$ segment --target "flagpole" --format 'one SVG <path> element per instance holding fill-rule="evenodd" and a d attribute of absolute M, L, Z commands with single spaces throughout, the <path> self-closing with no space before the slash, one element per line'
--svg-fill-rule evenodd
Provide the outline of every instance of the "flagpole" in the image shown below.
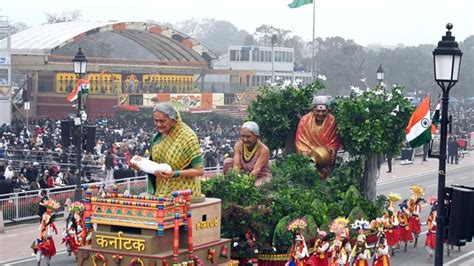
<path fill-rule="evenodd" d="M 313 16 L 312 41 L 312 54 L 311 67 L 312 77 L 313 83 L 315 80 L 315 2 L 317 1 L 313 0 Z"/>

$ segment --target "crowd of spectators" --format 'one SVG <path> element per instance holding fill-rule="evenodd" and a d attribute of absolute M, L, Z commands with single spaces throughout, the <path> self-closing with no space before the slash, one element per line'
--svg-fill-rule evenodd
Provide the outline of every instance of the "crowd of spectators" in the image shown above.
<path fill-rule="evenodd" d="M 474 101 L 466 101 L 464 102 L 457 102 L 451 105 L 449 114 L 451 117 L 452 124 L 451 125 L 451 133 L 448 139 L 448 145 L 447 150 L 448 154 L 448 158 L 447 162 L 451 164 L 458 164 L 461 158 L 463 158 L 467 148 L 467 144 L 473 139 L 471 135 L 474 130 Z"/>
<path fill-rule="evenodd" d="M 76 163 L 75 149 L 73 142 L 69 147 L 65 147 L 61 137 L 61 121 L 50 119 L 32 120 L 28 131 L 22 120 L 13 121 L 11 126 L 5 124 L 0 127 L 0 194 L 10 193 L 14 191 L 22 191 L 55 188 L 59 188 L 76 184 L 79 178 Z M 148 123 L 139 123 L 135 120 L 120 121 L 113 119 L 100 118 L 94 121 L 96 128 L 96 142 L 92 152 L 83 153 L 81 182 L 104 180 L 108 167 L 115 180 L 137 176 L 141 174 L 128 167 L 128 161 L 135 155 L 147 157 L 149 153 L 149 141 L 155 131 L 152 121 Z M 238 124 L 225 128 L 210 121 L 201 124 L 191 123 L 190 126 L 195 130 L 200 142 L 206 168 L 215 168 L 223 165 L 223 160 L 228 156 L 232 156 L 234 144 L 240 134 Z M 105 165 L 109 155 L 109 166 Z"/>
<path fill-rule="evenodd" d="M 12 121 L 12 125 L 3 124 L 0 128 L 0 194 L 21 191 L 63 187 L 78 184 L 78 175 L 74 143 L 66 148 L 61 138 L 61 121 L 50 119 L 32 120 L 27 131 L 24 119 Z M 105 179 L 107 168 L 115 180 L 141 175 L 128 167 L 128 161 L 134 155 L 149 156 L 149 141 L 155 131 L 152 120 L 141 123 L 134 119 L 120 120 L 105 118 L 98 118 L 94 122 L 88 120 L 88 124 L 94 124 L 97 130 L 95 146 L 91 152 L 84 153 L 82 160 L 82 171 L 81 182 L 89 182 Z M 222 126 L 219 122 L 207 121 L 198 123 L 192 122 L 188 124 L 196 133 L 200 142 L 205 166 L 208 169 L 215 169 L 222 166 L 225 158 L 233 156 L 233 148 L 236 141 L 239 137 L 239 124 Z M 459 162 L 458 150 L 465 148 L 463 140 L 471 139 L 470 132 L 474 132 L 474 102 L 457 102 L 450 104 L 449 114 L 452 118 L 452 133 L 448 142 L 448 149 L 449 163 L 455 163 Z M 107 153 L 110 158 L 108 168 L 106 164 Z"/>
<path fill-rule="evenodd" d="M 452 133 L 462 138 L 465 137 L 468 132 L 474 132 L 474 100 L 469 102 L 459 103 L 450 104 L 449 115 L 452 116 Z"/>

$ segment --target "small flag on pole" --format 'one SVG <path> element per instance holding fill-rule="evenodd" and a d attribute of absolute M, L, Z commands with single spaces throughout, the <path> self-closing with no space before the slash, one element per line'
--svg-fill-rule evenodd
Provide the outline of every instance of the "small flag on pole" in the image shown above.
<path fill-rule="evenodd" d="M 75 101 L 77 98 L 78 94 L 80 91 L 84 91 L 86 93 L 88 92 L 90 87 L 90 83 L 89 80 L 79 79 L 76 86 L 69 96 L 67 98 L 68 101 L 71 102 Z"/>
<path fill-rule="evenodd" d="M 436 106 L 432 119 L 432 134 L 435 134 L 439 124 L 440 120 L 441 101 L 441 100 L 442 99 L 439 99 Z"/>
<path fill-rule="evenodd" d="M 293 2 L 289 4 L 288 3 L 288 7 L 292 8 L 296 8 L 307 4 L 313 3 L 313 0 L 293 0 Z"/>
<path fill-rule="evenodd" d="M 412 148 L 418 147 L 430 141 L 432 137 L 431 132 L 431 128 L 430 103 L 430 96 L 427 96 L 417 108 L 412 115 L 406 128 L 406 139 Z"/>

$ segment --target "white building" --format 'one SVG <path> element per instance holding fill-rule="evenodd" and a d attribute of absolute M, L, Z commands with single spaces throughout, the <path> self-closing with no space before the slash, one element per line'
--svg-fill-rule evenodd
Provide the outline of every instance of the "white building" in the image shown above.
<path fill-rule="evenodd" d="M 256 46 L 230 46 L 226 55 L 220 57 L 212 62 L 212 68 L 215 70 L 230 70 L 229 73 L 208 74 L 204 77 L 207 84 L 211 83 L 222 84 L 222 83 L 239 84 L 249 87 L 258 87 L 263 85 L 272 80 L 272 72 L 275 78 L 280 78 L 284 80 L 301 80 L 303 84 L 307 84 L 312 81 L 311 72 L 294 72 L 294 48 L 274 47 L 274 59 L 272 63 L 272 47 Z M 248 71 L 245 75 L 240 71 Z M 236 73 L 231 73 L 233 69 Z"/>
<path fill-rule="evenodd" d="M 0 16 L 0 110 L 2 110 L 0 113 L 0 126 L 5 123 L 10 125 L 11 119 L 11 55 L 10 51 L 11 47 L 11 41 L 9 29 L 8 18 L 5 16 Z"/>

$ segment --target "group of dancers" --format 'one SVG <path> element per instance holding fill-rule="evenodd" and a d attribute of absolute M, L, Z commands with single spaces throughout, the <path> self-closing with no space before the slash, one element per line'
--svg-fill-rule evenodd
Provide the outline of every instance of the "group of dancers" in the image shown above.
<path fill-rule="evenodd" d="M 62 244 L 65 245 L 69 256 L 74 255 L 77 260 L 79 246 L 90 245 L 92 237 L 92 229 L 84 225 L 83 212 L 84 214 L 84 207 L 82 203 L 78 202 L 74 202 L 72 203 L 66 203 L 66 207 L 64 212 L 66 223 L 63 233 Z M 40 203 L 40 205 L 46 208 L 46 209 L 41 218 L 39 229 L 39 238 L 33 241 L 32 246 L 31 246 L 36 257 L 37 265 L 41 265 L 41 261 L 44 260 L 46 265 L 50 265 L 51 259 L 56 253 L 56 248 L 53 236 L 54 234 L 58 234 L 58 230 L 54 222 L 55 212 L 60 208 L 60 204 L 51 198 Z"/>
<path fill-rule="evenodd" d="M 343 217 L 336 218 L 329 226 L 329 230 L 335 237 L 333 241 L 329 241 L 329 234 L 324 231 L 318 230 L 318 236 L 312 248 L 308 248 L 300 229 L 296 234 L 295 241 L 292 247 L 287 265 L 290 266 L 294 265 L 301 266 L 305 265 L 332 266 L 349 265 L 366 266 L 370 265 L 377 266 L 390 266 L 390 257 L 395 255 L 395 250 L 403 246 L 403 250 L 407 251 L 408 242 L 414 242 L 414 248 L 418 243 L 418 239 L 421 232 L 421 225 L 420 214 L 423 201 L 424 189 L 418 185 L 414 185 L 410 187 L 412 193 L 411 198 L 400 202 L 398 211 L 395 210 L 395 204 L 402 199 L 397 193 L 389 193 L 388 197 L 389 203 L 383 216 L 370 222 L 363 220 L 356 220 L 351 226 L 353 230 L 357 232 L 357 239 L 350 241 L 349 236 L 349 220 Z M 437 200 L 433 195 L 428 201 L 431 206 L 431 210 L 426 222 L 428 229 L 425 245 L 429 255 L 428 259 L 432 259 L 436 243 L 436 216 Z M 367 241 L 367 236 L 371 234 L 371 246 Z"/>

